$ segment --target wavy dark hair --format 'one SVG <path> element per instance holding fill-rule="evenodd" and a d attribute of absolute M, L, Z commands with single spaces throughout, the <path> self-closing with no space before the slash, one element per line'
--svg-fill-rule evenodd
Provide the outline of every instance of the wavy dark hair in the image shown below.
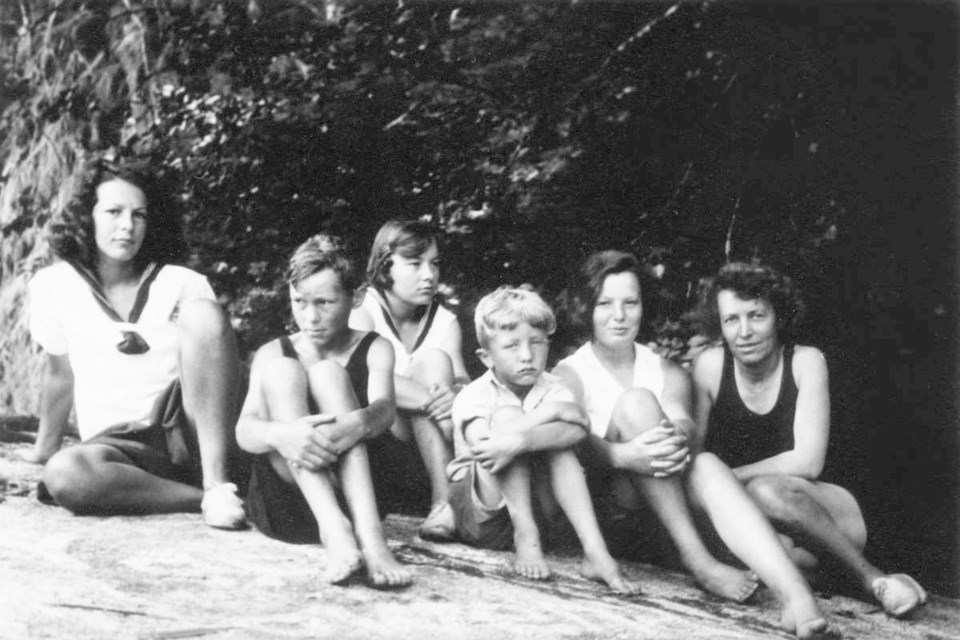
<path fill-rule="evenodd" d="M 702 330 L 713 339 L 722 338 L 717 297 L 721 291 L 730 290 L 743 300 L 763 299 L 769 302 L 773 309 L 777 323 L 778 337 L 781 342 L 787 342 L 793 340 L 803 317 L 804 308 L 799 289 L 791 278 L 780 273 L 770 266 L 740 262 L 733 262 L 723 266 L 704 290 L 698 313 Z"/>
<path fill-rule="evenodd" d="M 637 278 L 640 285 L 641 301 L 644 310 L 641 327 L 642 332 L 648 316 L 649 303 L 649 292 L 653 291 L 651 276 L 633 253 L 616 250 L 606 250 L 590 254 L 583 262 L 573 285 L 560 295 L 560 305 L 568 325 L 568 332 L 575 341 L 582 342 L 592 338 L 592 320 L 594 310 L 605 280 L 608 276 L 626 272 L 633 273 Z"/>
<path fill-rule="evenodd" d="M 135 263 L 140 270 L 151 262 L 176 263 L 183 259 L 186 247 L 182 234 L 182 226 L 179 208 L 173 195 L 175 191 L 169 181 L 142 162 L 115 162 L 98 159 L 88 163 L 83 169 L 74 195 L 64 208 L 51 223 L 49 233 L 50 244 L 55 254 L 62 259 L 78 263 L 96 272 L 98 252 L 95 237 L 93 210 L 97 200 L 97 190 L 100 185 L 115 180 L 122 180 L 135 186 L 143 192 L 147 203 L 147 231 L 142 245 L 135 258 Z"/>
<path fill-rule="evenodd" d="M 423 254 L 434 242 L 441 250 L 440 237 L 436 229 L 429 224 L 416 220 L 402 220 L 397 219 L 388 221 L 382 225 L 375 237 L 371 250 L 366 271 L 367 282 L 380 292 L 391 289 L 393 283 L 390 273 L 393 253 L 399 253 L 402 257 L 411 258 Z"/>

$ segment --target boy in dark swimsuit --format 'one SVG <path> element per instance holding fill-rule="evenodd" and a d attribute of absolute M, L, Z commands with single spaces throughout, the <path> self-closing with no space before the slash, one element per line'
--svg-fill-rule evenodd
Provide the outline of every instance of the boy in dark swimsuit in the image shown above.
<path fill-rule="evenodd" d="M 373 587 L 401 587 L 412 582 L 412 574 L 395 560 L 386 543 L 374 492 L 376 480 L 372 475 L 365 442 L 386 432 L 395 417 L 393 378 L 394 357 L 391 345 L 376 333 L 352 330 L 348 326 L 349 314 L 363 299 L 362 277 L 343 251 L 327 236 L 314 236 L 298 248 L 290 259 L 287 275 L 292 310 L 299 332 L 269 342 L 258 350 L 252 363 L 250 386 L 237 427 L 239 445 L 256 456 L 248 496 L 250 519 L 264 534 L 293 543 L 322 542 L 327 558 L 324 580 L 336 584 L 344 582 L 364 565 Z M 344 501 L 351 517 L 345 516 Z"/>
<path fill-rule="evenodd" d="M 865 593 L 872 593 L 889 615 L 900 617 L 926 601 L 926 592 L 907 574 L 886 574 L 865 559 L 866 525 L 855 498 L 842 487 L 817 480 L 824 466 L 828 442 L 830 411 L 827 368 L 823 354 L 815 347 L 792 344 L 792 334 L 800 306 L 799 295 L 791 280 L 764 266 L 735 263 L 723 266 L 707 294 L 705 316 L 722 337 L 724 344 L 707 350 L 697 358 L 693 373 L 697 399 L 697 440 L 727 464 L 780 532 L 793 561 L 800 567 L 810 569 L 818 565 L 817 555 L 837 562 Z"/>

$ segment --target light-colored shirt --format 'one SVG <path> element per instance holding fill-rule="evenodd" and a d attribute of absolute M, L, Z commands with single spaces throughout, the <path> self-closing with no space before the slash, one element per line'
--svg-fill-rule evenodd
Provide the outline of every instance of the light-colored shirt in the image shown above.
<path fill-rule="evenodd" d="M 69 264 L 60 262 L 40 270 L 29 284 L 30 317 L 29 324 L 31 335 L 49 355 L 68 355 L 74 378 L 74 400 L 79 432 L 82 440 L 87 440 L 109 427 L 123 423 L 138 423 L 148 426 L 151 412 L 158 398 L 179 375 L 179 348 L 175 317 L 181 303 L 191 299 L 216 299 L 205 276 L 183 267 L 168 265 L 163 267 L 150 287 L 148 300 L 136 323 L 114 322 L 97 303 L 88 285 Z M 124 330 L 137 331 L 150 347 L 145 353 L 134 355 L 122 354 L 117 348 Z"/>
<path fill-rule="evenodd" d="M 395 374 L 404 375 L 409 368 L 413 358 L 418 351 L 428 349 L 440 349 L 445 345 L 457 319 L 455 315 L 435 301 L 428 308 L 419 334 L 412 350 L 408 351 L 402 342 L 388 306 L 377 290 L 369 288 L 361 306 L 368 312 L 372 319 L 374 330 L 389 341 L 394 348 L 395 356 Z"/>
<path fill-rule="evenodd" d="M 616 402 L 626 389 L 622 387 L 615 377 L 604 367 L 595 354 L 591 343 L 587 342 L 573 354 L 562 360 L 557 364 L 569 366 L 577 373 L 582 383 L 584 395 L 583 404 L 590 420 L 592 434 L 602 438 L 608 433 L 610 421 Z M 646 388 L 660 400 L 664 389 L 664 375 L 660 356 L 648 347 L 634 342 L 635 359 L 632 384 L 630 388 Z"/>
<path fill-rule="evenodd" d="M 486 373 L 463 388 L 456 397 L 451 410 L 454 427 L 454 448 L 455 458 L 447 467 L 448 477 L 452 482 L 462 477 L 474 458 L 465 436 L 465 429 L 470 422 L 476 419 L 488 421 L 496 409 L 506 406 L 520 407 L 525 414 L 546 402 L 574 402 L 573 394 L 561 381 L 559 377 L 546 372 L 541 375 L 522 399 L 500 381 L 490 369 Z"/>

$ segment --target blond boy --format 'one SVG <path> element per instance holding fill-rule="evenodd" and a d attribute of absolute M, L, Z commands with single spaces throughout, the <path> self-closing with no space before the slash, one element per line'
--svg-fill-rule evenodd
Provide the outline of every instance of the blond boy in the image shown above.
<path fill-rule="evenodd" d="M 558 378 L 545 372 L 550 336 L 557 326 L 551 308 L 534 292 L 526 288 L 501 287 L 481 300 L 474 316 L 479 347 L 476 353 L 489 370 L 459 393 L 452 408 L 456 459 L 449 465 L 452 505 L 456 516 L 458 537 L 468 544 L 493 549 L 516 548 L 515 571 L 526 578 L 544 580 L 552 575 L 544 557 L 534 507 L 534 495 L 542 514 L 549 515 L 559 506 L 575 530 L 585 552 L 580 572 L 586 577 L 602 581 L 619 593 L 635 593 L 638 587 L 624 579 L 615 560 L 610 556 L 599 529 L 582 470 L 572 448 L 588 434 L 588 419 Z"/>

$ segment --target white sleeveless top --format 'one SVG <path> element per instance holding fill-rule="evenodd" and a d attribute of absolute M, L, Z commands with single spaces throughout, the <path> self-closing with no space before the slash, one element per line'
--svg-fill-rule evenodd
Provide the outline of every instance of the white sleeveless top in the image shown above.
<path fill-rule="evenodd" d="M 369 313 L 373 322 L 373 329 L 392 344 L 395 354 L 395 373 L 400 376 L 406 373 L 413 358 L 419 350 L 434 349 L 441 349 L 457 322 L 456 316 L 441 305 L 437 299 L 432 302 L 426 313 L 426 318 L 412 350 L 408 352 L 403 344 L 388 306 L 377 290 L 369 288 L 361 306 Z"/>
<path fill-rule="evenodd" d="M 591 342 L 587 342 L 573 354 L 562 360 L 557 364 L 569 366 L 577 373 L 582 383 L 584 395 L 584 408 L 590 419 L 592 433 L 601 438 L 605 437 L 608 431 L 613 409 L 619 397 L 626 391 L 598 359 L 593 350 Z M 660 356 L 648 347 L 634 342 L 635 359 L 632 388 L 645 388 L 654 394 L 660 402 L 664 387 L 664 377 Z"/>

